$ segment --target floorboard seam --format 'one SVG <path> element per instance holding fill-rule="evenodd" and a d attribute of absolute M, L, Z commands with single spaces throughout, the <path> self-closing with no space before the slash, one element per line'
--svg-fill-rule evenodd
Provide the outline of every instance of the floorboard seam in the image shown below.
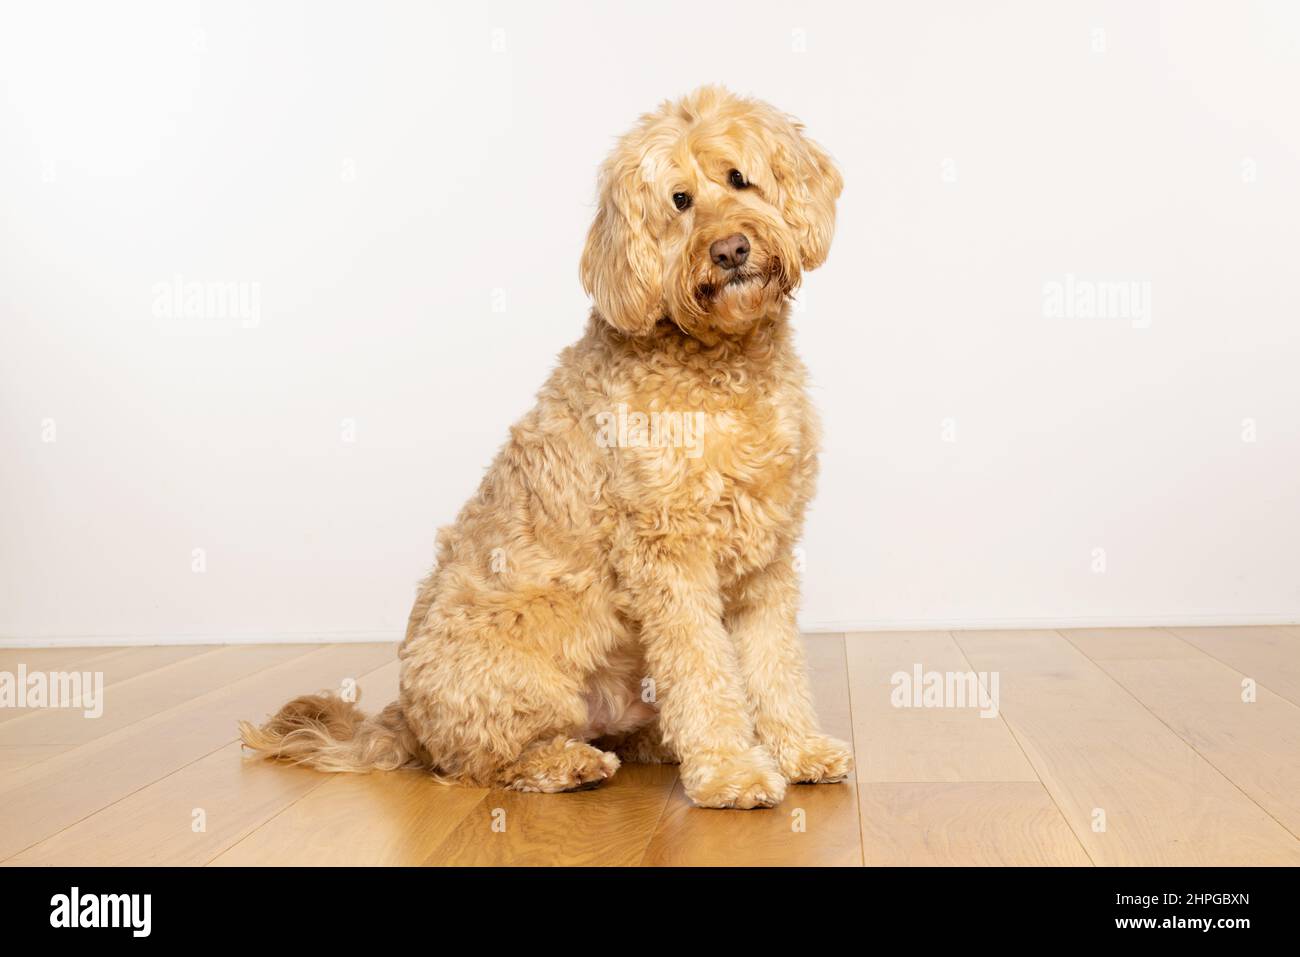
<path fill-rule="evenodd" d="M 862 802 L 859 773 L 862 765 L 858 759 L 856 725 L 854 718 L 854 710 L 852 689 L 853 685 L 849 671 L 849 664 L 847 652 L 848 634 L 843 632 L 840 636 L 846 699 L 848 706 L 848 716 L 849 742 L 854 758 L 853 781 L 855 804 L 854 808 L 858 834 L 859 866 L 865 868 L 867 864 L 866 846 L 862 823 Z"/>
<path fill-rule="evenodd" d="M 182 764 L 158 777 L 151 780 L 80 818 L 44 836 L 23 848 L 4 858 L 0 858 L 0 864 L 22 854 L 44 842 L 52 839 L 67 830 L 99 814 L 104 812 L 144 790 L 155 785 L 224 749 L 239 739 L 237 734 L 231 739 L 224 741 L 218 746 Z M 145 720 L 178 708 L 187 706 L 197 699 L 191 700 L 156 713 L 140 720 Z M 263 672 L 255 672 L 254 674 L 240 678 L 228 685 L 224 685 L 213 692 L 223 690 Z M 384 667 L 392 663 L 386 663 L 361 674 L 358 680 Z M 76 750 L 80 745 L 51 757 L 61 757 Z M 290 658 L 272 667 L 279 667 L 279 665 L 298 660 L 300 655 Z M 134 722 L 112 733 L 134 726 L 138 722 Z M 329 646 L 318 646 L 315 650 Z M 86 744 L 92 744 L 100 738 L 95 740 Z M 208 692 L 200 698 L 212 693 Z"/>
<path fill-rule="evenodd" d="M 1095 659 L 1069 639 L 1066 635 L 1056 632 L 1068 643 L 1087 658 L 1104 674 L 1127 694 L 1141 707 L 1167 729 L 1181 742 L 1195 753 L 1249 801 L 1276 823 L 1287 833 L 1298 839 L 1300 837 L 1245 791 L 1208 757 L 1147 705 L 1114 676 L 1107 671 L 1103 663 Z M 1225 662 L 1219 662 L 1230 670 L 1238 674 L 1244 674 Z"/>
<path fill-rule="evenodd" d="M 1062 822 L 1081 849 L 1093 867 L 1098 866 L 1097 862 L 1070 823 L 1057 798 L 1042 777 L 1037 766 L 1030 757 L 1020 738 L 999 707 L 999 717 L 1024 757 L 1026 762 L 1034 773 L 1038 783 L 1051 802 Z M 958 640 L 955 632 L 949 630 L 948 635 L 970 670 L 978 676 L 976 669 Z M 984 693 L 988 693 L 987 686 Z"/>
<path fill-rule="evenodd" d="M 1231 663 L 1204 649 L 1180 635 L 1170 628 L 1160 627 L 1153 630 L 1162 631 L 1201 654 L 1246 677 L 1251 677 Z M 1289 695 L 1271 686 L 1258 678 L 1251 678 L 1256 682 L 1257 686 L 1265 688 L 1272 693 L 1300 708 L 1300 702 L 1294 699 Z"/>
<path fill-rule="evenodd" d="M 651 830 L 635 866 L 640 867 L 648 866 L 645 862 L 650 848 L 660 831 L 673 797 L 680 783 L 680 774 L 675 771 L 672 785 L 666 789 L 666 796 L 659 815 L 654 826 Z"/>
<path fill-rule="evenodd" d="M 282 807 L 276 812 L 255 825 L 234 841 L 219 851 L 201 865 L 205 867 L 209 866 L 219 857 L 227 853 L 294 806 L 309 795 L 324 787 L 336 778 L 331 775 L 324 775 L 322 779 Z M 382 669 L 390 666 L 393 662 L 386 662 L 356 676 L 358 684 L 368 676 Z M 221 748 L 227 747 L 232 741 L 227 741 Z"/>
<path fill-rule="evenodd" d="M 141 716 L 135 720 L 82 742 L 71 745 L 58 744 L 53 746 L 64 747 L 62 751 L 44 757 L 18 768 L 11 769 L 10 773 L 15 773 L 32 768 L 113 734 L 123 731 L 166 711 L 190 703 L 186 701 Z M 105 694 L 110 688 L 128 684 L 132 681 L 153 675 L 158 672 L 198 659 L 219 649 L 210 650 L 181 659 L 117 681 L 104 683 Z M 18 721 L 35 718 L 52 712 L 45 710 L 37 710 L 28 714 L 15 716 L 12 720 Z M 130 647 L 118 651 L 130 651 Z"/>

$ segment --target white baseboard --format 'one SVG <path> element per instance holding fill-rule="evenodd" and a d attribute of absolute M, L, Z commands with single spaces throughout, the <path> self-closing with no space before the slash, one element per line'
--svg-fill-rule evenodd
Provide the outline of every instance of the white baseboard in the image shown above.
<path fill-rule="evenodd" d="M 1238 615 L 1090 616 L 1046 618 L 934 619 L 869 619 L 849 621 L 812 621 L 800 623 L 801 632 L 814 634 L 831 633 L 905 631 L 1048 630 L 1090 628 L 1254 626 L 1300 624 L 1300 615 L 1279 613 L 1275 614 Z"/>
<path fill-rule="evenodd" d="M 865 619 L 846 621 L 800 621 L 801 631 L 809 634 L 894 631 L 1043 630 L 1078 628 L 1254 626 L 1300 624 L 1300 615 L 1279 613 L 1275 614 L 1239 615 L 1091 616 L 1050 618 L 932 619 Z M 402 640 L 404 631 L 366 631 L 124 635 L 0 636 L 0 648 L 116 647 L 120 646 L 371 643 L 396 643 Z"/>
<path fill-rule="evenodd" d="M 0 637 L 0 648 L 117 647 L 138 646 L 185 645 L 323 644 L 348 643 L 399 643 L 404 636 L 404 631 L 337 631 L 333 632 L 305 632 L 140 635 L 78 635 L 66 636 Z"/>

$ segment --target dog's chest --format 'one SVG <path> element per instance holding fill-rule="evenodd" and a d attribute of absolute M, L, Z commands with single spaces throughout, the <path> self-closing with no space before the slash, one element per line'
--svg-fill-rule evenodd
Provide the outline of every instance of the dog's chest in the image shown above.
<path fill-rule="evenodd" d="M 712 553 L 724 581 L 767 565 L 798 538 L 805 504 L 811 495 L 816 466 L 817 425 L 804 389 L 804 371 L 793 355 L 773 349 L 764 362 L 748 357 L 732 364 L 673 362 L 666 358 L 624 376 L 618 414 L 608 413 L 598 419 L 607 429 L 599 438 L 604 446 L 618 446 L 607 488 L 639 536 L 702 544 Z"/>
<path fill-rule="evenodd" d="M 816 451 L 807 447 L 809 431 L 804 420 L 806 404 L 801 397 L 786 396 L 784 403 L 765 397 L 746 406 L 712 414 L 706 421 L 698 479 L 713 496 L 706 513 L 707 521 L 701 531 L 709 536 L 721 569 L 738 575 L 770 563 L 779 548 L 787 547 L 795 535 L 811 487 L 811 457 Z"/>

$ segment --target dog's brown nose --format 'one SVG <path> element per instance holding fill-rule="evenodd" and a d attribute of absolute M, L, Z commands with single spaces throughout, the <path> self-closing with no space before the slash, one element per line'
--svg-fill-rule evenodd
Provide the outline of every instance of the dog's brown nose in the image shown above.
<path fill-rule="evenodd" d="M 726 238 L 713 242 L 710 247 L 710 255 L 713 261 L 720 267 L 726 269 L 737 269 L 746 262 L 750 249 L 748 239 L 742 234 L 736 233 Z"/>

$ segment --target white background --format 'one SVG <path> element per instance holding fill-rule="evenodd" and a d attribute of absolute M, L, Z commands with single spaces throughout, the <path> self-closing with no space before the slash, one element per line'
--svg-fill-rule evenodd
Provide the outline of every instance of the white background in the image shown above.
<path fill-rule="evenodd" d="M 23 641 L 397 637 L 432 554 L 435 528 L 451 520 L 562 348 L 581 333 L 587 305 L 576 276 L 598 161 L 638 114 L 703 82 L 720 81 L 796 114 L 839 161 L 847 182 L 830 262 L 809 278 L 795 322 L 826 427 L 822 485 L 807 527 L 804 621 L 809 628 L 1300 621 L 1300 108 L 1300 6 L 1293 3 L 490 4 L 184 3 L 7 4 L 0 25 L 0 638 Z M 1067 277 L 1151 283 L 1152 324 L 1044 317 L 1044 284 Z M 183 281 L 259 283 L 260 322 L 155 317 L 154 285 Z M 342 441 L 343 419 L 355 419 L 355 442 Z"/>

